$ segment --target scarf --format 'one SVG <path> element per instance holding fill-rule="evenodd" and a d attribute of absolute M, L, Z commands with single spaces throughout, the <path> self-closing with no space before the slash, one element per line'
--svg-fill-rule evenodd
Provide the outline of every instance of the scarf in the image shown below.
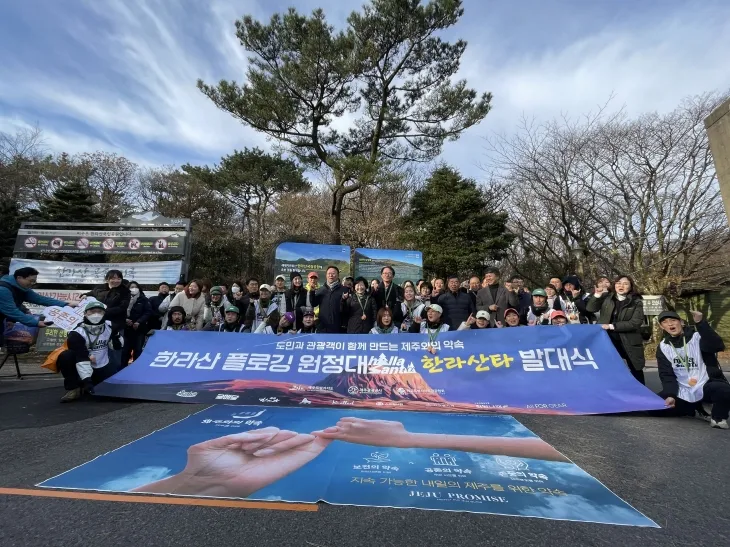
<path fill-rule="evenodd" d="M 330 290 L 334 290 L 340 285 L 340 281 L 338 280 L 337 280 L 332 283 L 327 282 L 326 285 Z"/>
<path fill-rule="evenodd" d="M 129 317 L 132 309 L 133 307 L 136 303 L 140 296 L 140 292 L 136 295 L 132 295 L 130 302 L 127 309 L 127 317 Z"/>
<path fill-rule="evenodd" d="M 394 325 L 389 326 L 391 327 L 386 328 L 382 328 L 378 326 L 375 327 L 378 333 L 381 334 L 388 334 L 392 333 L 395 329 Z"/>

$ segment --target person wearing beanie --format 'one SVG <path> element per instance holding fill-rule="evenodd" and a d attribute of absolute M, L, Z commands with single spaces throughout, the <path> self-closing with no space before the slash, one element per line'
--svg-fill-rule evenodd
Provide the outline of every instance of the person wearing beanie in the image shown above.
<path fill-rule="evenodd" d="M 65 403 L 79 399 L 83 392 L 94 393 L 94 386 L 108 378 L 117 372 L 117 368 L 109 359 L 109 350 L 121 350 L 124 342 L 119 329 L 113 327 L 112 322 L 104 320 L 106 306 L 97 300 L 85 305 L 83 321 L 72 330 L 68 332 L 67 339 L 68 349 L 64 351 L 58 356 L 56 364 L 64 379 L 64 386 L 66 392 L 60 401 Z"/>
<path fill-rule="evenodd" d="M 223 292 L 219 286 L 215 286 L 210 289 L 209 293 L 210 303 L 206 305 L 204 313 L 204 330 L 212 330 L 207 328 L 210 325 L 217 327 L 221 325 L 224 321 L 227 306 L 223 301 Z"/>
<path fill-rule="evenodd" d="M 297 330 L 294 330 L 295 316 L 295 312 L 287 312 L 282 314 L 276 331 L 276 335 L 280 335 L 288 333 L 295 334 Z"/>
<path fill-rule="evenodd" d="M 572 324 L 589 323 L 589 319 L 592 315 L 587 312 L 586 307 L 588 297 L 583 290 L 579 278 L 574 275 L 568 275 L 562 281 L 562 290 L 559 296 L 561 303 L 561 308 L 565 313 L 567 321 Z"/>
<path fill-rule="evenodd" d="M 347 299 L 342 300 L 342 315 L 346 323 L 346 330 L 347 334 L 366 334 L 370 332 L 375 323 L 377 315 L 377 305 L 374 299 L 367 289 L 368 285 L 367 279 L 363 277 L 358 277 L 354 282 L 353 287 L 353 291 Z"/>
<path fill-rule="evenodd" d="M 291 312 L 295 313 L 295 320 L 292 329 L 297 330 L 302 326 L 302 314 L 301 309 L 306 306 L 308 293 L 303 284 L 302 275 L 297 271 L 290 273 L 290 288 L 285 292 L 284 303 L 284 307 L 280 310 L 284 313 Z"/>
<path fill-rule="evenodd" d="M 691 311 L 697 329 L 685 328 L 679 315 L 672 311 L 661 312 L 657 320 L 664 333 L 664 338 L 657 348 L 656 355 L 659 376 L 662 383 L 662 390 L 659 394 L 665 401 L 666 406 L 673 409 L 675 414 L 693 416 L 697 414 L 701 417 L 708 420 L 713 428 L 730 429 L 728 418 L 730 411 L 730 386 L 720 367 L 717 354 L 726 348 L 722 339 L 703 318 L 703 314 L 698 311 Z M 711 415 L 707 416 L 701 403 L 712 404 Z"/>
<path fill-rule="evenodd" d="M 181 330 L 186 331 L 190 330 L 187 324 L 187 315 L 183 306 L 173 306 L 169 308 L 166 325 L 162 330 Z"/>
<path fill-rule="evenodd" d="M 206 331 L 223 332 L 234 333 L 232 332 L 241 333 L 245 329 L 240 320 L 240 311 L 238 307 L 229 304 L 225 309 L 223 319 L 219 324 L 215 325 L 211 322 L 203 328 Z"/>
<path fill-rule="evenodd" d="M 552 310 L 549 305 L 547 299 L 547 294 L 545 290 L 540 288 L 532 290 L 532 304 L 522 313 L 521 324 L 530 326 L 539 325 L 550 325 L 550 314 Z"/>

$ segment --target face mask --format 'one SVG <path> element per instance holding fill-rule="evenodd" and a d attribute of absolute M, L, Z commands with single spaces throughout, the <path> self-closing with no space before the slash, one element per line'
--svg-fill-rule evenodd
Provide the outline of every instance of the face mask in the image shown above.
<path fill-rule="evenodd" d="M 232 287 L 231 291 L 234 295 L 239 293 L 240 292 L 240 288 L 235 286 L 233 287 Z"/>
<path fill-rule="evenodd" d="M 104 315 L 102 314 L 91 314 L 93 315 L 88 315 L 87 318 L 91 324 L 99 324 L 103 319 Z"/>
<path fill-rule="evenodd" d="M 139 293 L 139 289 L 137 288 L 131 288 L 130 291 L 131 294 L 134 295 L 138 295 Z"/>

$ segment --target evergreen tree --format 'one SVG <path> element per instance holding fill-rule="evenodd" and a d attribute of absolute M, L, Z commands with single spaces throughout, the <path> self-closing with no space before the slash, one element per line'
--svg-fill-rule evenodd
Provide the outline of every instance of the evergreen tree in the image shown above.
<path fill-rule="evenodd" d="M 410 202 L 410 212 L 403 219 L 402 235 L 403 243 L 421 251 L 424 257 L 424 270 L 439 275 L 456 274 L 462 276 L 484 270 L 485 261 L 501 260 L 514 237 L 506 229 L 507 214 L 494 210 L 488 195 L 471 179 L 465 179 L 453 168 L 443 165 L 434 171 L 423 188 L 415 193 Z"/>
<path fill-rule="evenodd" d="M 17 203 L 7 200 L 0 202 L 0 258 L 12 257 L 16 238 L 22 220 L 26 220 L 20 212 Z"/>
<path fill-rule="evenodd" d="M 43 200 L 39 209 L 39 216 L 41 221 L 74 222 L 103 222 L 103 218 L 94 208 L 94 199 L 88 185 L 80 181 L 71 180 L 56 189 L 51 197 Z"/>

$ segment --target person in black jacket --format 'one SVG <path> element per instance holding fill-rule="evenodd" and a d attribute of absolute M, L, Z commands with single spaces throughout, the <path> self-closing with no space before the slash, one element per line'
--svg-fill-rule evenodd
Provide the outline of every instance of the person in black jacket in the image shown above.
<path fill-rule="evenodd" d="M 111 321 L 115 329 L 123 330 L 127 316 L 127 310 L 131 296 L 128 288 L 122 283 L 123 279 L 123 273 L 119 270 L 109 270 L 105 276 L 105 283 L 94 288 L 86 295 L 92 297 L 101 302 L 106 306 L 105 321 Z"/>
<path fill-rule="evenodd" d="M 485 279 L 485 287 L 478 291 L 476 304 L 477 310 L 484 310 L 490 312 L 490 323 L 492 327 L 497 327 L 497 322 L 504 323 L 504 310 L 511 308 L 515 309 L 519 308 L 519 301 L 518 296 L 514 291 L 509 291 L 500 284 L 500 274 L 498 268 L 491 267 L 486 270 Z"/>
<path fill-rule="evenodd" d="M 127 367 L 131 356 L 135 361 L 139 356 L 143 349 L 146 334 L 148 330 L 147 323 L 151 315 L 151 306 L 149 301 L 137 282 L 133 281 L 129 283 L 130 301 L 128 306 L 124 332 L 124 344 L 121 355 L 121 368 Z"/>
<path fill-rule="evenodd" d="M 341 301 L 349 297 L 349 290 L 342 285 L 339 280 L 339 269 L 333 265 L 329 265 L 326 271 L 326 283 L 311 295 L 311 302 L 314 307 L 319 306 L 319 325 L 318 332 L 325 333 L 341 333 L 342 306 Z"/>
<path fill-rule="evenodd" d="M 394 323 L 400 325 L 403 320 L 403 316 L 400 304 L 403 300 L 403 289 L 394 283 L 395 271 L 391 266 L 384 266 L 381 270 L 381 276 L 382 282 L 378 285 L 377 289 L 373 291 L 372 295 L 376 302 L 378 309 L 385 307 L 392 310 Z"/>
<path fill-rule="evenodd" d="M 476 313 L 475 305 L 468 293 L 465 291 L 461 290 L 458 276 L 454 275 L 450 275 L 447 279 L 447 291 L 439 296 L 437 301 L 443 310 L 443 319 L 444 323 L 448 324 L 451 330 L 456 330 L 472 315 Z"/>
<path fill-rule="evenodd" d="M 641 330 L 644 320 L 643 301 L 637 290 L 632 277 L 620 275 L 614 281 L 614 293 L 598 292 L 591 296 L 586 305 L 587 312 L 592 313 L 600 312 L 599 322 L 607 332 L 613 344 L 620 356 L 626 363 L 633 376 L 641 383 L 645 384 L 643 369 L 645 365 L 644 347 Z"/>
<path fill-rule="evenodd" d="M 569 323 L 574 324 L 585 324 L 590 322 L 589 319 L 592 315 L 586 310 L 587 296 L 583 290 L 579 279 L 576 275 L 567 276 L 562 280 L 563 288 L 559 296 L 562 301 L 561 305 L 562 309 L 565 313 Z"/>
<path fill-rule="evenodd" d="M 171 288 L 167 282 L 161 282 L 158 288 L 158 294 L 149 299 L 151 311 L 151 316 L 147 324 L 148 330 L 159 330 L 161 327 L 163 314 L 159 309 L 161 304 L 168 296 Z"/>
<path fill-rule="evenodd" d="M 295 271 L 290 274 L 291 288 L 285 292 L 284 302 L 285 306 L 283 312 L 295 312 L 295 321 L 292 330 L 299 330 L 302 325 L 302 308 L 306 307 L 307 296 L 308 294 L 303 285 L 303 281 L 300 272 Z"/>
<path fill-rule="evenodd" d="M 722 429 L 730 429 L 727 421 L 730 410 L 730 386 L 721 369 L 716 354 L 726 348 L 720 337 L 703 318 L 703 314 L 698 311 L 691 311 L 696 325 L 696 332 L 689 328 L 685 328 L 678 314 L 672 311 L 665 311 L 658 316 L 658 322 L 665 334 L 656 351 L 658 370 L 663 389 L 659 395 L 664 398 L 667 407 L 675 409 L 675 413 L 681 415 L 698 415 L 709 418 L 712 427 Z M 707 416 L 702 406 L 703 402 L 712 404 L 711 416 Z"/>
<path fill-rule="evenodd" d="M 347 334 L 367 334 L 372 329 L 376 319 L 378 309 L 374 298 L 367 291 L 368 281 L 363 277 L 358 277 L 354 282 L 354 293 L 350 294 L 349 298 L 342 300 L 342 310 L 343 318 L 347 326 L 346 330 Z"/>

